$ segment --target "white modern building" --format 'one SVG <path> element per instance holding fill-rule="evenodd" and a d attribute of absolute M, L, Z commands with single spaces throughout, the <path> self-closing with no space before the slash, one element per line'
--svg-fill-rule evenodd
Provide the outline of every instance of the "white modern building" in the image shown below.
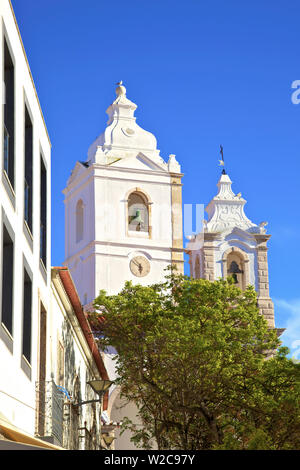
<path fill-rule="evenodd" d="M 50 164 L 51 146 L 32 77 L 11 3 L 7 0 L 0 0 L 0 93 L 2 101 L 0 112 L 0 296 L 0 415 L 2 424 L 11 423 L 22 432 L 34 435 L 35 417 L 35 386 L 42 373 L 39 366 L 40 352 L 39 346 L 40 328 L 43 316 L 48 314 L 50 306 L 50 232 L 51 228 L 50 213 Z"/>
<path fill-rule="evenodd" d="M 12 6 L 10 0 L 0 0 L 0 94 L 3 99 L 0 111 L 0 339 L 0 449 L 22 449 L 29 445 L 35 448 L 62 449 L 98 449 L 100 445 L 100 406 L 99 397 L 88 383 L 97 379 L 109 379 L 83 312 L 76 289 L 68 270 L 64 268 L 51 268 L 50 262 L 51 250 L 50 246 L 51 224 L 50 204 L 51 190 L 50 185 L 51 145 Z M 107 395 L 103 403 L 107 407 Z M 86 404 L 81 402 L 96 400 Z"/>

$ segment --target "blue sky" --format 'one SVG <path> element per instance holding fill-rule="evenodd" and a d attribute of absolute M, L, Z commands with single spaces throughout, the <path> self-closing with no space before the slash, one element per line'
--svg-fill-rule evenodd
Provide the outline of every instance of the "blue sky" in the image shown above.
<path fill-rule="evenodd" d="M 298 1 L 251 1 L 151 0 L 106 1 L 102 0 L 12 0 L 13 5 L 38 93 L 52 144 L 52 265 L 61 265 L 64 259 L 64 211 L 62 190 L 77 160 L 86 160 L 88 146 L 104 130 L 107 119 L 105 111 L 114 99 L 115 83 L 122 79 L 127 89 L 127 96 L 138 105 L 136 114 L 139 125 L 156 134 L 163 159 L 173 152 L 181 164 L 184 175 L 183 200 L 184 204 L 207 204 L 217 191 L 216 184 L 220 174 L 218 146 L 223 145 L 227 171 L 233 182 L 233 191 L 242 193 L 247 202 L 245 213 L 254 223 L 268 220 L 268 232 L 272 234 L 269 244 L 270 293 L 275 303 L 277 327 L 287 327 L 283 342 L 295 349 L 300 343 L 300 237 L 299 198 L 300 154 L 300 105 L 292 102 L 292 83 L 300 78 L 299 46 L 300 40 L 299 16 L 300 6 Z"/>

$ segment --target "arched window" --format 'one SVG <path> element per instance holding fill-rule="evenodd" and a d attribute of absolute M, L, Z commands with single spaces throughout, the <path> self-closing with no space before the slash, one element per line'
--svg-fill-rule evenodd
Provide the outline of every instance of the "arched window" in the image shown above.
<path fill-rule="evenodd" d="M 149 232 L 149 214 L 148 201 L 145 195 L 139 192 L 135 191 L 130 194 L 128 198 L 128 230 L 136 232 Z"/>
<path fill-rule="evenodd" d="M 81 199 L 77 202 L 76 209 L 76 240 L 77 244 L 79 242 L 83 239 L 84 227 L 84 207 L 83 202 Z"/>
<path fill-rule="evenodd" d="M 234 251 L 233 251 L 227 255 L 227 276 L 232 276 L 237 287 L 238 287 L 243 290 L 246 288 L 245 275 L 245 260 L 240 252 Z"/>

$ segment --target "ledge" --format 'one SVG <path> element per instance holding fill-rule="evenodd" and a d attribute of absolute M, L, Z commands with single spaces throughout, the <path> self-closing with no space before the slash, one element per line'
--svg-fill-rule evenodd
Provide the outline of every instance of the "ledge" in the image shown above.
<path fill-rule="evenodd" d="M 40 271 L 45 282 L 47 285 L 47 272 L 43 262 L 41 258 L 39 263 Z"/>
<path fill-rule="evenodd" d="M 24 355 L 22 355 L 21 360 L 21 368 L 30 381 L 32 376 L 31 366 L 27 359 L 26 359 Z"/>
<path fill-rule="evenodd" d="M 8 176 L 5 170 L 4 169 L 2 176 L 2 181 L 3 185 L 5 188 L 8 196 L 12 204 L 14 209 L 15 209 L 15 197 L 16 199 L 15 193 Z"/>
<path fill-rule="evenodd" d="M 23 228 L 23 232 L 26 239 L 31 249 L 32 252 L 33 250 L 33 237 L 29 227 L 28 226 L 27 222 L 24 219 Z"/>
<path fill-rule="evenodd" d="M 3 323 L 2 323 L 0 327 L 0 337 L 3 341 L 10 352 L 12 355 L 13 353 L 13 338 Z"/>

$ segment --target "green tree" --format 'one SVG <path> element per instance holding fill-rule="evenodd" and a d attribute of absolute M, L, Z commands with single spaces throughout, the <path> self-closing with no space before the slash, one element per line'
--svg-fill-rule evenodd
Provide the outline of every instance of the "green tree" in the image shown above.
<path fill-rule="evenodd" d="M 114 347 L 117 352 L 115 360 L 123 397 L 136 403 L 144 428 L 137 428 L 128 419 L 124 425 L 132 430 L 135 442 L 143 448 L 150 448 L 154 439 L 160 449 L 294 449 L 300 447 L 300 404 L 299 400 L 300 366 L 288 359 L 286 348 L 280 348 L 280 343 L 275 330 L 270 329 L 257 307 L 256 294 L 252 286 L 241 292 L 230 279 L 212 282 L 205 280 L 196 280 L 176 274 L 173 270 L 164 283 L 144 287 L 127 282 L 119 295 L 107 296 L 103 290 L 95 301 L 95 311 L 89 318 L 98 336 L 100 348 Z"/>

